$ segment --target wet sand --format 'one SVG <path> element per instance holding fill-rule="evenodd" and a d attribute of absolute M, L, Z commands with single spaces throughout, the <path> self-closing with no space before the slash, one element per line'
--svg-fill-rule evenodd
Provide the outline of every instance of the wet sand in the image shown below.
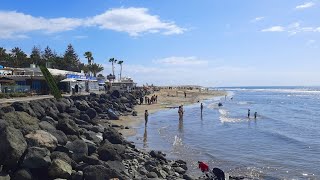
<path fill-rule="evenodd" d="M 144 111 L 148 109 L 149 115 L 158 111 L 167 109 L 177 107 L 181 105 L 186 105 L 202 101 L 203 100 L 219 96 L 224 96 L 228 93 L 224 91 L 203 91 L 199 92 L 199 90 L 186 90 L 186 99 L 184 95 L 184 90 L 170 89 L 162 89 L 148 96 L 149 98 L 153 95 L 158 95 L 158 101 L 156 104 L 152 104 L 148 105 L 148 104 L 137 105 L 134 110 L 137 111 L 138 116 L 121 116 L 120 119 L 121 120 L 109 121 L 113 124 L 126 126 L 131 129 L 121 129 L 120 132 L 126 137 L 135 135 L 136 131 L 135 127 L 140 126 L 144 121 Z"/>

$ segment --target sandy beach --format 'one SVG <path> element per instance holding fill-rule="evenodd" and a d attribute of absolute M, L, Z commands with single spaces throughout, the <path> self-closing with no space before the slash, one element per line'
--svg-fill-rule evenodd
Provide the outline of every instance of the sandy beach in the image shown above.
<path fill-rule="evenodd" d="M 112 124 L 121 125 L 129 127 L 131 129 L 120 129 L 120 132 L 126 137 L 135 135 L 136 133 L 135 127 L 139 126 L 140 124 L 144 122 L 144 110 L 148 110 L 149 114 L 151 114 L 161 110 L 164 110 L 170 108 L 177 107 L 180 105 L 186 105 L 202 101 L 203 100 L 219 96 L 227 95 L 227 93 L 223 91 L 217 91 L 211 90 L 207 91 L 191 90 L 166 89 L 162 89 L 159 91 L 157 91 L 147 97 L 151 97 L 153 95 L 158 95 L 158 102 L 155 104 L 144 104 L 135 106 L 134 110 L 137 111 L 138 116 L 121 116 L 119 120 L 110 121 Z M 184 90 L 186 93 L 186 99 L 184 94 Z"/>

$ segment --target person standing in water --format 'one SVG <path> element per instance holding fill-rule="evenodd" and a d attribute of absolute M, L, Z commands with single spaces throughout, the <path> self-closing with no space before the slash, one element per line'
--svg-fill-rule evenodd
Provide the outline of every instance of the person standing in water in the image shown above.
<path fill-rule="evenodd" d="M 147 126 L 148 120 L 148 115 L 149 117 L 148 110 L 145 110 L 145 126 Z"/>
<path fill-rule="evenodd" d="M 201 115 L 203 111 L 203 104 L 202 102 L 200 106 L 201 110 Z"/>
<path fill-rule="evenodd" d="M 179 116 L 179 120 L 182 120 L 183 116 L 183 110 L 182 106 L 179 106 L 178 112 Z"/>
<path fill-rule="evenodd" d="M 257 112 L 255 112 L 254 115 L 254 119 L 258 118 L 257 117 Z"/>
<path fill-rule="evenodd" d="M 250 118 L 250 109 L 248 109 L 248 118 Z"/>

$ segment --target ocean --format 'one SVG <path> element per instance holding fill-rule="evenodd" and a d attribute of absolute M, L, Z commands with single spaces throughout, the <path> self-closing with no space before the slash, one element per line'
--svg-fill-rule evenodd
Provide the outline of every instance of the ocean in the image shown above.
<path fill-rule="evenodd" d="M 177 109 L 170 109 L 158 112 L 150 115 L 148 127 L 140 126 L 136 127 L 138 132 L 136 136 L 128 138 L 136 143 L 138 147 L 148 150 L 154 149 L 164 151 L 169 158 L 179 158 L 187 161 L 189 165 L 189 172 L 195 175 L 201 175 L 201 171 L 197 169 L 197 161 L 204 161 L 208 163 L 210 168 L 218 167 L 230 175 L 246 177 L 250 179 L 320 179 L 320 88 L 314 87 L 237 87 L 233 88 L 219 88 L 228 92 L 228 97 L 218 97 L 203 101 L 204 108 L 201 116 L 200 103 L 185 106 L 184 119 L 179 121 Z M 249 108 L 251 111 L 250 118 L 246 117 Z M 253 116 L 254 111 L 258 114 L 255 120 Z M 217 106 L 220 101 L 224 105 L 221 107 Z"/>

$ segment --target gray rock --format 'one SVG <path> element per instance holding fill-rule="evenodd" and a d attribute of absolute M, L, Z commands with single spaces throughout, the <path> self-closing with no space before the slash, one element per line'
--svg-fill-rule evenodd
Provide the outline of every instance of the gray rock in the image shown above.
<path fill-rule="evenodd" d="M 84 179 L 87 180 L 102 180 L 116 178 L 122 179 L 126 179 L 128 178 L 124 178 L 123 175 L 118 173 L 114 170 L 101 165 L 91 165 L 83 169 L 84 175 Z"/>
<path fill-rule="evenodd" d="M 39 124 L 38 126 L 39 120 L 36 118 L 31 116 L 25 112 L 9 112 L 11 113 L 6 113 L 2 118 L 7 122 L 9 126 L 13 126 L 14 128 L 18 129 L 25 135 L 31 132 L 39 129 Z"/>
<path fill-rule="evenodd" d="M 71 151 L 73 152 L 72 159 L 76 161 L 76 162 L 80 162 L 82 159 L 84 157 L 88 155 L 88 147 L 86 143 L 82 140 L 76 140 L 70 143 L 67 143 L 66 147 Z"/>
<path fill-rule="evenodd" d="M 73 171 L 70 179 L 73 180 L 83 180 L 83 172 L 81 171 Z"/>
<path fill-rule="evenodd" d="M 50 157 L 53 161 L 55 159 L 59 159 L 63 160 L 69 164 L 72 164 L 72 160 L 68 155 L 67 153 L 56 151 L 55 151 L 51 153 Z"/>
<path fill-rule="evenodd" d="M 103 140 L 105 140 L 105 139 L 114 144 L 123 144 L 125 140 L 124 139 L 118 131 L 117 131 L 113 128 L 108 127 L 110 128 L 105 128 L 105 131 L 103 133 Z"/>
<path fill-rule="evenodd" d="M 108 116 L 110 119 L 111 120 L 119 120 L 119 116 L 116 112 L 111 109 L 108 109 L 107 112 Z"/>
<path fill-rule="evenodd" d="M 28 147 L 27 153 L 24 158 L 23 163 L 23 167 L 30 168 L 30 169 L 39 168 L 48 168 L 51 163 L 50 154 L 49 150 L 48 150 L 44 148 L 34 147 L 30 147 L 29 149 Z"/>
<path fill-rule="evenodd" d="M 59 122 L 55 120 L 51 117 L 49 116 L 45 116 L 40 120 L 43 121 L 44 121 L 49 123 L 55 127 L 56 127 L 56 126 L 58 123 Z"/>
<path fill-rule="evenodd" d="M 149 172 L 145 169 L 147 168 L 142 167 L 140 168 L 139 169 L 139 173 L 142 175 L 147 175 Z"/>
<path fill-rule="evenodd" d="M 46 121 L 41 121 L 39 124 L 40 129 L 47 131 L 52 130 L 56 130 L 55 126 L 54 126 L 50 123 Z"/>
<path fill-rule="evenodd" d="M 15 111 L 20 111 L 28 113 L 30 115 L 35 117 L 36 115 L 32 108 L 30 106 L 27 102 L 15 102 L 10 106 L 14 107 Z"/>
<path fill-rule="evenodd" d="M 52 162 L 51 167 L 50 165 L 48 173 L 51 178 L 63 178 L 67 179 L 71 176 L 72 170 L 72 166 L 63 160 L 59 159 L 54 159 Z"/>
<path fill-rule="evenodd" d="M 30 171 L 26 169 L 21 169 L 17 171 L 13 174 L 12 180 L 31 180 L 33 179 L 32 175 Z"/>
<path fill-rule="evenodd" d="M 185 174 L 186 170 L 180 167 L 174 167 L 173 170 L 178 173 L 181 174 Z"/>
<path fill-rule="evenodd" d="M 98 152 L 99 158 L 100 159 L 104 161 L 115 160 L 121 160 L 121 157 L 120 156 L 114 148 L 112 144 L 108 143 L 104 143 L 103 145 L 98 148 Z"/>
<path fill-rule="evenodd" d="M 77 124 L 73 123 L 75 122 L 69 119 L 60 119 L 58 122 L 57 129 L 62 131 L 67 135 L 78 135 L 79 133 L 79 129 L 77 125 Z"/>
<path fill-rule="evenodd" d="M 33 146 L 42 147 L 46 148 L 52 151 L 53 150 L 55 149 L 58 143 L 58 141 L 56 137 L 45 131 L 41 130 L 38 130 L 26 135 L 25 137 L 27 142 L 29 146 Z"/>
<path fill-rule="evenodd" d="M 10 178 L 9 174 L 2 172 L 0 172 L 0 180 L 10 180 Z"/>
<path fill-rule="evenodd" d="M 39 102 L 40 101 L 30 101 L 30 102 L 29 104 L 32 109 L 37 117 L 40 119 L 44 117 L 45 115 L 46 117 L 45 110 Z"/>
<path fill-rule="evenodd" d="M 22 134 L 19 130 L 16 129 L 11 127 L 7 127 L 0 131 L 0 143 L 1 141 L 0 150 L 0 164 L 5 165 L 9 167 L 15 167 L 17 164 L 20 158 L 23 154 L 25 151 L 27 147 L 27 143 L 24 138 Z"/>
<path fill-rule="evenodd" d="M 64 132 L 63 132 L 59 130 L 49 130 L 47 131 L 51 134 L 57 139 L 58 143 L 58 144 L 63 145 L 65 145 L 67 143 L 68 139 Z"/>
<path fill-rule="evenodd" d="M 84 156 L 86 157 L 82 157 L 84 158 L 82 159 L 84 163 L 86 163 L 90 165 L 103 165 L 103 161 L 99 160 L 98 157 L 94 156 Z"/>
<path fill-rule="evenodd" d="M 13 112 L 15 111 L 14 107 L 10 106 L 4 106 L 6 107 L 2 107 L 1 109 L 4 113 L 8 113 Z"/>
<path fill-rule="evenodd" d="M 158 178 L 158 175 L 154 172 L 149 172 L 147 175 L 148 178 Z"/>
<path fill-rule="evenodd" d="M 185 174 L 183 175 L 183 179 L 188 180 L 194 180 L 195 178 L 189 175 Z"/>
<path fill-rule="evenodd" d="M 90 119 L 89 115 L 85 114 L 80 114 L 80 120 L 87 122 L 91 122 L 91 117 Z"/>
<path fill-rule="evenodd" d="M 97 113 L 95 109 L 94 108 L 90 108 L 86 110 L 86 114 L 91 118 L 89 119 L 94 119 L 97 115 Z"/>

